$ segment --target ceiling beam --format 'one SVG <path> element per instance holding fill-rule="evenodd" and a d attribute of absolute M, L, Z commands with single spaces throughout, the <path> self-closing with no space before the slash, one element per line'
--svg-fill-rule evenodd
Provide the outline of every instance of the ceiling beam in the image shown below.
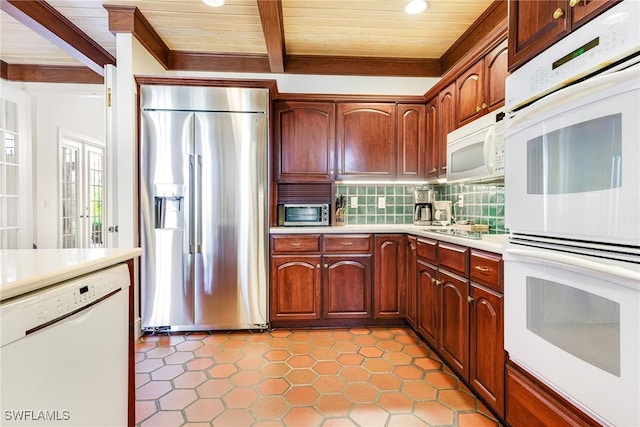
<path fill-rule="evenodd" d="M 414 77 L 441 77 L 440 64 L 437 59 L 386 58 L 376 57 L 317 56 L 313 55 L 288 55 L 286 66 L 286 73 L 301 74 L 342 75 L 375 76 Z"/>
<path fill-rule="evenodd" d="M 8 64 L 5 62 L 1 60 L 0 61 L 0 78 L 7 80 L 8 80 Z"/>
<path fill-rule="evenodd" d="M 65 66 L 43 65 L 19 64 L 9 64 L 3 63 L 3 69 L 6 65 L 6 78 L 3 74 L 3 78 L 10 81 L 36 82 L 59 83 L 96 84 L 104 84 L 104 78 L 89 68 L 80 66 Z"/>
<path fill-rule="evenodd" d="M 109 30 L 113 33 L 131 33 L 151 54 L 165 69 L 169 69 L 169 64 L 170 50 L 160 36 L 136 6 L 125 6 L 104 4 L 103 7 L 108 10 Z"/>
<path fill-rule="evenodd" d="M 18 0 L 0 0 L 0 8 L 7 14 L 57 46 L 101 76 L 104 75 L 104 66 L 108 64 L 116 65 L 115 58 L 53 7 L 43 0 L 22 1 Z"/>
<path fill-rule="evenodd" d="M 203 52 L 171 51 L 169 57 L 169 69 L 176 70 L 223 72 L 254 73 L 269 73 L 271 70 L 269 60 L 266 55 L 254 54 L 223 54 Z"/>
<path fill-rule="evenodd" d="M 271 72 L 276 73 L 283 73 L 285 70 L 285 61 L 286 55 L 282 6 L 281 0 L 257 0 L 267 51 Z"/>

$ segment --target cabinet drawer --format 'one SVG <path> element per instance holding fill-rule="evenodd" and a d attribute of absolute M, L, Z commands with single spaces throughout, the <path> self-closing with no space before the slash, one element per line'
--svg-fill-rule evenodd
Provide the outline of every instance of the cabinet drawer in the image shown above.
<path fill-rule="evenodd" d="M 371 236 L 367 234 L 368 235 L 324 235 L 324 251 L 327 253 L 339 253 L 362 252 L 368 253 L 371 252 Z"/>
<path fill-rule="evenodd" d="M 308 252 L 320 252 L 320 234 L 314 234 L 312 235 L 272 235 L 271 237 L 273 253 Z"/>
<path fill-rule="evenodd" d="M 501 255 L 482 251 L 474 249 L 471 249 L 470 262 L 470 274 L 471 280 L 484 285 L 499 292 L 503 292 L 503 265 Z"/>
<path fill-rule="evenodd" d="M 430 261 L 433 263 L 437 263 L 437 253 L 438 241 L 434 240 L 418 238 L 416 243 L 417 249 L 417 257 L 426 260 Z"/>
<path fill-rule="evenodd" d="M 463 275 L 464 277 L 468 277 L 468 266 L 469 248 L 448 243 L 443 242 L 439 242 L 439 247 L 438 251 L 439 263 L 440 266 Z"/>

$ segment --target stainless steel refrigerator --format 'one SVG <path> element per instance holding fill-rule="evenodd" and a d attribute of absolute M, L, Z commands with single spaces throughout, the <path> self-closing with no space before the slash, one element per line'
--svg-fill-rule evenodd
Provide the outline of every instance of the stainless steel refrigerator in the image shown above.
<path fill-rule="evenodd" d="M 267 327 L 267 237 L 268 169 L 267 165 L 268 139 L 268 90 L 263 89 L 144 85 L 140 89 L 140 104 L 141 110 L 140 181 L 141 243 L 143 250 L 141 262 L 141 312 L 143 329 L 180 331 L 224 329 L 262 329 Z"/>

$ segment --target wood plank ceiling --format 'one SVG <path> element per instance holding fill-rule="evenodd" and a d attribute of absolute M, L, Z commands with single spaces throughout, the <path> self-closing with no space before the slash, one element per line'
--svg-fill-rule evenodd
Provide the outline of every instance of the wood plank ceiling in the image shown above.
<path fill-rule="evenodd" d="M 182 70 L 246 72 L 438 77 L 461 58 L 472 45 L 506 20 L 506 0 L 429 0 L 427 11 L 418 15 L 407 15 L 402 11 L 407 0 L 229 0 L 220 8 L 211 8 L 199 0 L 1 0 L 0 22 L 1 28 L 0 51 L 3 77 L 13 80 L 47 78 L 47 70 L 72 70 L 87 67 L 97 75 L 104 64 L 115 63 L 115 32 L 131 32 L 167 69 Z M 33 70 L 40 69 L 42 76 L 35 76 Z"/>

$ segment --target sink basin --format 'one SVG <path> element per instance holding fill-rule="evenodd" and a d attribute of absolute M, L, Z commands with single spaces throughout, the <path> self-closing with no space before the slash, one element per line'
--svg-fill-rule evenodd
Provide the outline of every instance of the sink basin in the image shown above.
<path fill-rule="evenodd" d="M 460 237 L 476 240 L 482 240 L 482 233 L 463 231 L 465 230 L 451 229 L 443 229 L 441 230 L 429 230 L 437 233 Z"/>

